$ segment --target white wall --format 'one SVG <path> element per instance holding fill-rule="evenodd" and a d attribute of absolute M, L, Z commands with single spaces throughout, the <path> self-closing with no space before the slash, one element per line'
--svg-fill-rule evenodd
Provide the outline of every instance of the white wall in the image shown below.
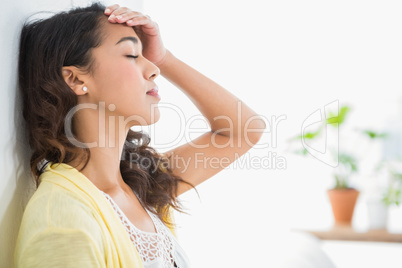
<path fill-rule="evenodd" d="M 4 11 L 0 19 L 0 27 L 1 41 L 0 45 L 1 57 L 1 66 L 0 79 L 1 83 L 0 98 L 0 135 L 1 139 L 0 144 L 0 169 L 2 172 L 0 183 L 0 267 L 13 267 L 13 254 L 16 238 L 25 206 L 32 194 L 34 189 L 34 184 L 29 172 L 29 149 L 23 132 L 20 99 L 17 89 L 17 71 L 19 36 L 22 24 L 26 17 L 38 11 L 57 11 L 69 9 L 73 6 L 81 5 L 85 6 L 92 1 L 86 1 L 74 0 L 70 1 L 54 0 L 39 0 L 35 1 L 21 0 L 19 1 L 2 1 L 2 7 Z M 138 10 L 142 10 L 142 0 L 131 1 L 123 0 L 112 2 Z M 104 1 L 105 5 L 110 5 L 111 1 Z"/>

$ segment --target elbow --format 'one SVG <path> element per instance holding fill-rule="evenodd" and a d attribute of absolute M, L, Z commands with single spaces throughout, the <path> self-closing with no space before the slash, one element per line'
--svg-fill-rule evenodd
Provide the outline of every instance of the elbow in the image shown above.
<path fill-rule="evenodd" d="M 254 145 L 256 145 L 261 139 L 263 135 L 263 133 L 259 133 L 257 136 L 257 134 L 251 135 L 249 135 L 247 139 L 249 144 Z"/>
<path fill-rule="evenodd" d="M 258 143 L 261 139 L 266 128 L 266 124 L 262 117 L 258 116 L 259 117 L 254 118 L 252 122 L 244 128 L 244 136 L 249 142 L 249 143 L 254 145 Z"/>

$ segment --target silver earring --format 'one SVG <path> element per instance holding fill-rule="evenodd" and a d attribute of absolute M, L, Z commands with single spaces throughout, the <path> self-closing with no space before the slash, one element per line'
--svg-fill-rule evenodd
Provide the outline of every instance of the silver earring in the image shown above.
<path fill-rule="evenodd" d="M 88 90 L 86 86 L 84 86 L 82 90 L 85 92 L 87 92 L 87 90 Z"/>

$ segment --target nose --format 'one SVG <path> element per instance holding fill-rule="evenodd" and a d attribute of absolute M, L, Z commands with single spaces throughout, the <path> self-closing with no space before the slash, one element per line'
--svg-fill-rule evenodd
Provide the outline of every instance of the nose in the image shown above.
<path fill-rule="evenodd" d="M 160 70 L 157 66 L 147 59 L 146 58 L 146 62 L 147 62 L 144 74 L 144 78 L 148 80 L 153 80 L 158 76 L 160 75 Z"/>

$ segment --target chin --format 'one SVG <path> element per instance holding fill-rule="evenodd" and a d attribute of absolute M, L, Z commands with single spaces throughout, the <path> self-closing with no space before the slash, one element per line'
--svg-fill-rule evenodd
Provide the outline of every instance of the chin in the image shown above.
<path fill-rule="evenodd" d="M 160 120 L 160 114 L 158 109 L 157 109 L 154 114 L 150 119 L 147 124 L 148 125 L 152 125 L 156 123 Z"/>
<path fill-rule="evenodd" d="M 152 125 L 156 123 L 160 120 L 160 114 L 159 109 L 154 109 L 152 113 L 145 116 L 138 115 L 124 116 L 124 122 L 128 127 L 139 126 L 145 126 Z"/>

